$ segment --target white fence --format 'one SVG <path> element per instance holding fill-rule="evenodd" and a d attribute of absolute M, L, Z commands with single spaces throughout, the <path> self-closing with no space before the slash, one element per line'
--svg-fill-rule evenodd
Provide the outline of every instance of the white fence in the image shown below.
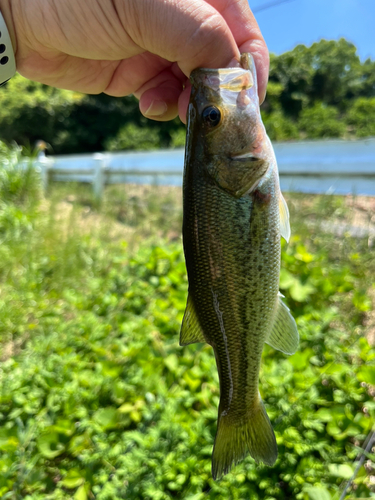
<path fill-rule="evenodd" d="M 311 193 L 331 193 L 342 194 L 375 195 L 375 137 L 366 140 L 350 141 L 334 140 L 279 143 L 274 144 L 279 170 L 282 190 Z M 101 197 L 105 185 L 110 184 L 132 182 L 146 184 L 182 185 L 184 150 L 121 153 L 99 153 L 88 155 L 60 156 L 39 159 L 45 188 L 51 180 L 58 181 L 88 182 L 92 183 L 95 196 Z"/>

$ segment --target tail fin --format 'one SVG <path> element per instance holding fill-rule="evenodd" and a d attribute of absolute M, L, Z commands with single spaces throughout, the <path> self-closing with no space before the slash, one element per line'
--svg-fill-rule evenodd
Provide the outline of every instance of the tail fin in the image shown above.
<path fill-rule="evenodd" d="M 234 421 L 233 417 L 225 416 L 219 418 L 212 459 L 212 475 L 214 479 L 226 474 L 229 472 L 233 465 L 239 462 L 247 453 L 247 449 L 256 462 L 263 462 L 269 466 L 274 465 L 278 454 L 276 441 L 274 433 L 263 403 L 259 396 L 250 418 L 241 422 Z"/>

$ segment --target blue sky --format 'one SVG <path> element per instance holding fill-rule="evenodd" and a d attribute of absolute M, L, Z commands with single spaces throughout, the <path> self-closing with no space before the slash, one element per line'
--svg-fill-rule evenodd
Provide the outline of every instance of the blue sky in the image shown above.
<path fill-rule="evenodd" d="M 255 16 L 271 53 L 280 54 L 293 48 L 300 43 L 308 46 L 323 38 L 328 40 L 337 39 L 343 37 L 352 42 L 357 47 L 359 55 L 362 61 L 369 57 L 375 60 L 375 0 L 289 0 L 259 12 L 255 12 Z M 264 5 L 279 2 L 283 0 L 249 0 L 250 7 L 255 11 Z"/>

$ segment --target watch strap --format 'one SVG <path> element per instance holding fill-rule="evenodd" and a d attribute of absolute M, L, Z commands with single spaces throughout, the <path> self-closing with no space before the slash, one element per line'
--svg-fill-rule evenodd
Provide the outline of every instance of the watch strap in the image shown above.
<path fill-rule="evenodd" d="M 0 12 L 0 86 L 10 79 L 16 72 L 16 64 L 15 57 L 10 37 L 5 21 L 3 17 Z"/>

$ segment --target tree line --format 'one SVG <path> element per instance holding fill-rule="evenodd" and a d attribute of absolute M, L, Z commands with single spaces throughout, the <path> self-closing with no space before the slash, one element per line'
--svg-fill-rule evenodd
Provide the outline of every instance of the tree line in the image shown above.
<path fill-rule="evenodd" d="M 292 50 L 279 56 L 271 55 L 270 75 L 266 98 L 261 108 L 263 119 L 271 139 L 277 141 L 337 137 L 348 138 L 375 136 L 375 61 L 371 59 L 361 62 L 354 45 L 344 39 L 336 41 L 321 40 L 310 47 L 299 45 Z M 18 75 L 0 89 L 0 140 L 31 146 L 38 140 L 42 139 L 50 145 L 50 153 L 63 154 L 109 150 L 152 149 L 184 146 L 185 128 L 178 119 L 168 122 L 154 122 L 143 117 L 138 110 L 138 102 L 133 96 L 116 98 L 105 95 L 87 95 L 49 87 L 40 83 L 32 82 Z"/>

